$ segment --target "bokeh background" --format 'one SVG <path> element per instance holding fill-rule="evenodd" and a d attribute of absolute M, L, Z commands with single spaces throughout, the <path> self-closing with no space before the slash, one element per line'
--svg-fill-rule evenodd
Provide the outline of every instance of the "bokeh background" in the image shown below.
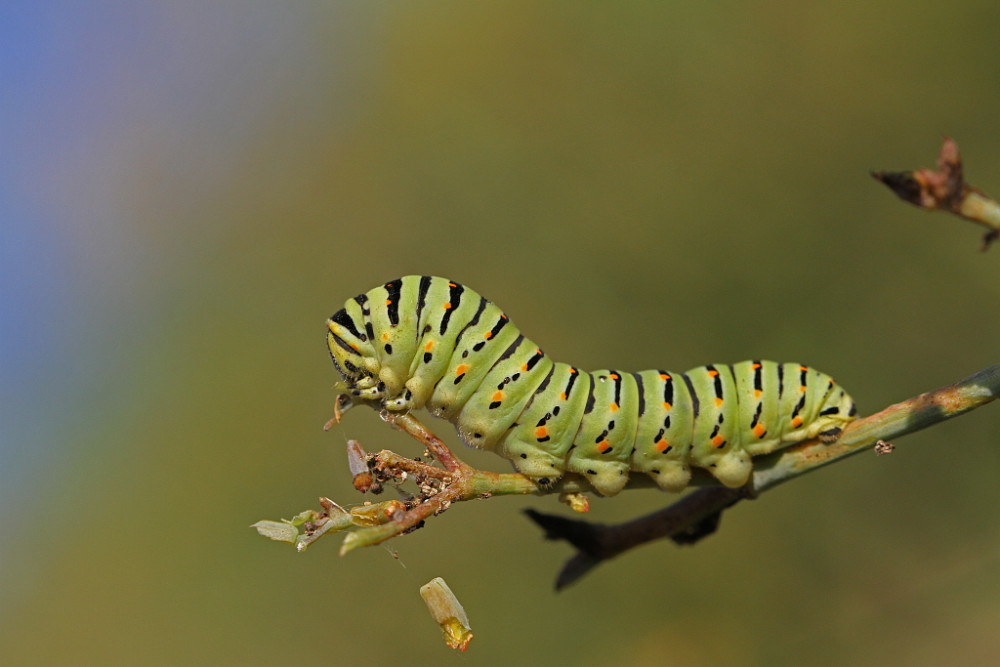
<path fill-rule="evenodd" d="M 324 347 L 324 319 L 350 297 L 398 275 L 429 272 L 462 281 L 498 303 L 549 353 L 588 368 L 685 368 L 758 356 L 807 362 L 837 377 L 866 413 L 998 362 L 1000 249 L 979 253 L 980 230 L 963 221 L 906 207 L 867 175 L 870 169 L 932 166 L 943 132 L 957 138 L 971 182 L 1000 194 L 1000 5 L 990 0 L 915 6 L 912 2 L 804 3 L 365 2 L 43 2 L 0 5 L 0 234 L 0 365 L 0 640 L 4 664 L 514 664 L 988 664 L 1000 651 L 999 412 L 992 406 L 899 441 L 893 456 L 862 455 L 794 481 L 726 514 L 720 532 L 692 549 L 654 543 L 610 563 L 559 595 L 551 584 L 569 548 L 545 542 L 519 509 L 567 512 L 554 498 L 500 499 L 457 506 L 411 536 L 339 559 L 333 538 L 302 553 L 258 537 L 248 524 L 316 506 L 317 495 L 357 504 L 343 453 L 344 437 L 413 454 L 416 446 L 362 410 L 326 434 L 335 374 Z M 476 638 L 465 656 L 450 655 L 416 592 L 433 576 L 446 576 L 471 616 Z M 592 502 L 593 520 L 619 521 L 663 506 L 671 498 L 652 491 Z M 508 469 L 500 458 L 460 449 L 474 466 Z"/>

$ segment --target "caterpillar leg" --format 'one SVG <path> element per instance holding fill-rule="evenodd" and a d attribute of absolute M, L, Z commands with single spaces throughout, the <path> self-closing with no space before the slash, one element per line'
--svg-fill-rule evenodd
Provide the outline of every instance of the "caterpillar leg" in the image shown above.
<path fill-rule="evenodd" d="M 734 448 L 718 459 L 709 470 L 721 483 L 730 488 L 737 488 L 746 484 L 750 477 L 753 467 L 749 454 L 741 448 Z"/>
<path fill-rule="evenodd" d="M 396 398 L 384 400 L 382 404 L 386 409 L 395 412 L 403 412 L 408 411 L 414 407 L 411 391 L 407 390 L 402 394 Z"/>
<path fill-rule="evenodd" d="M 674 460 L 666 460 L 655 464 L 644 471 L 656 482 L 658 488 L 671 493 L 677 493 L 683 491 L 689 484 L 691 477 L 691 468 L 685 463 Z"/>
<path fill-rule="evenodd" d="M 385 397 L 385 385 L 381 382 L 376 382 L 368 386 L 362 386 L 362 382 L 354 383 L 354 388 L 350 394 L 364 401 L 378 401 Z M 368 383 L 363 384 L 368 385 Z"/>
<path fill-rule="evenodd" d="M 541 486 L 548 486 L 559 480 L 564 474 L 564 459 L 539 448 L 536 443 L 523 441 L 515 438 L 508 438 L 497 450 L 498 454 L 511 461 L 518 472 L 531 478 Z"/>
<path fill-rule="evenodd" d="M 840 426 L 836 426 L 820 432 L 816 435 L 821 441 L 828 444 L 834 442 L 839 438 L 843 431 L 843 430 Z"/>

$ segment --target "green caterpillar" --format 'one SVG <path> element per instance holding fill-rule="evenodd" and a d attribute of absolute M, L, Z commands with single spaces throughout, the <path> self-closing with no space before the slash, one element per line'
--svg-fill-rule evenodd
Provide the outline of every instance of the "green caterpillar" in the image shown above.
<path fill-rule="evenodd" d="M 517 470 L 546 486 L 569 472 L 585 476 L 598 493 L 609 497 L 623 489 L 631 472 L 646 473 L 665 491 L 680 491 L 689 483 L 692 466 L 704 468 L 729 487 L 745 485 L 752 471 L 751 458 L 810 438 L 834 441 L 857 412 L 851 397 L 826 374 L 799 364 L 753 360 L 730 365 L 706 365 L 681 373 L 653 370 L 631 373 L 608 370 L 585 372 L 571 365 L 551 360 L 537 345 L 525 337 L 497 306 L 464 286 L 440 277 L 404 276 L 351 299 L 327 321 L 329 353 L 356 400 L 374 402 L 393 412 L 423 408 L 453 424 L 466 445 L 491 450 L 512 461 Z"/>

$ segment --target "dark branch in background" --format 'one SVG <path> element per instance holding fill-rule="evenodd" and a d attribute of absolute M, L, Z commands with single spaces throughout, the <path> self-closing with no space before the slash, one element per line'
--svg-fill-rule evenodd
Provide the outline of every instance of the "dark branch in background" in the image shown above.
<path fill-rule="evenodd" d="M 982 250 L 986 250 L 990 244 L 1000 238 L 1000 204 L 979 190 L 964 183 L 962 163 L 957 146 L 952 139 L 945 137 L 938 159 L 938 170 L 923 169 L 900 172 L 872 172 L 872 176 L 883 183 L 903 200 L 926 210 L 932 211 L 937 210 L 949 212 L 990 228 L 983 238 Z"/>

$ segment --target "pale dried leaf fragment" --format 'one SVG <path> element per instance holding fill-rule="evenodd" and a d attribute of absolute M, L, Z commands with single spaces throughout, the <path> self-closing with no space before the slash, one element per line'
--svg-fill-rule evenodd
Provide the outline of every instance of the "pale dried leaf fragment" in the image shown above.
<path fill-rule="evenodd" d="M 586 494 L 574 492 L 572 493 L 561 493 L 558 500 L 570 506 L 573 511 L 580 513 L 589 513 L 589 500 Z"/>
<path fill-rule="evenodd" d="M 473 637 L 467 616 L 464 609 L 448 586 L 442 578 L 436 577 L 420 588 L 420 595 L 424 600 L 433 619 L 440 626 L 447 644 L 450 648 L 466 651 L 469 643 Z"/>
<path fill-rule="evenodd" d="M 391 520 L 398 513 L 406 512 L 406 505 L 402 501 L 396 500 L 391 500 L 377 503 L 365 503 L 364 505 L 351 508 L 350 513 L 351 519 L 355 525 L 362 526 L 377 526 L 382 525 Z"/>
<path fill-rule="evenodd" d="M 348 464 L 355 488 L 362 493 L 370 492 L 377 493 L 381 490 L 380 485 L 376 490 L 376 483 L 369 468 L 368 460 L 368 456 L 357 440 L 349 439 L 347 445 Z"/>
<path fill-rule="evenodd" d="M 261 520 L 251 525 L 251 527 L 256 529 L 260 535 L 273 540 L 291 543 L 295 543 L 298 536 L 299 532 L 297 527 L 288 522 L 281 521 Z"/>

